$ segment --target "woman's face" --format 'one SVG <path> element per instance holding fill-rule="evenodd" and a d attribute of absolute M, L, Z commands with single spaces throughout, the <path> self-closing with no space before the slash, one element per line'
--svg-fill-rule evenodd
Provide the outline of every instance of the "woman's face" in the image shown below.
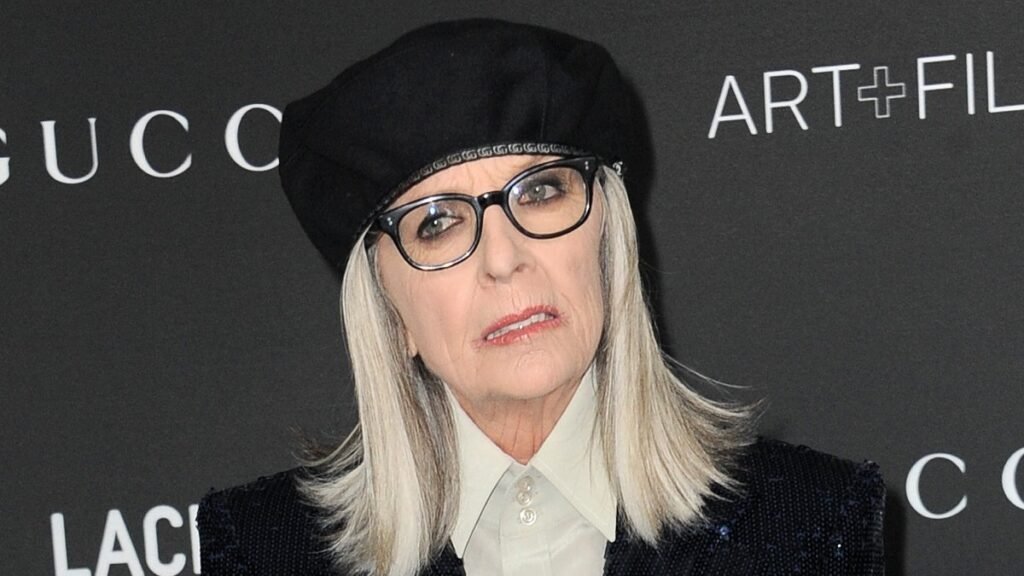
<path fill-rule="evenodd" d="M 505 401 L 540 399 L 578 383 L 593 360 L 601 334 L 604 316 L 600 263 L 600 239 L 604 208 L 602 194 L 595 178 L 592 212 L 584 224 L 570 233 L 551 239 L 531 239 L 518 231 L 498 205 L 486 209 L 479 245 L 469 258 L 451 268 L 434 271 L 420 271 L 407 264 L 389 237 L 383 237 L 378 246 L 378 267 L 385 292 L 402 318 L 411 355 L 419 354 L 427 367 L 448 384 L 463 406 Z M 392 204 L 398 206 L 429 195 L 448 192 L 476 195 L 499 189 L 523 169 L 555 158 L 534 156 L 507 156 L 477 160 L 451 167 L 420 182 Z"/>

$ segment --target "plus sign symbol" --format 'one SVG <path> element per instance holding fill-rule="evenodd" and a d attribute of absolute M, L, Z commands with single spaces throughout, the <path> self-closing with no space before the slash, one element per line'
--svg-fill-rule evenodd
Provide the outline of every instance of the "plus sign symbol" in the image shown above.
<path fill-rule="evenodd" d="M 874 84 L 858 87 L 858 100 L 862 102 L 874 101 L 876 118 L 890 118 L 890 100 L 906 97 L 906 83 L 890 83 L 888 66 L 878 66 L 873 68 Z"/>

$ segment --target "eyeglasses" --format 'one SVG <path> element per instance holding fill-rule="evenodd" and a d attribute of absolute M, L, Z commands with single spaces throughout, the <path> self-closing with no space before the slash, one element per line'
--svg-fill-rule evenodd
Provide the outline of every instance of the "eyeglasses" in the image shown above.
<path fill-rule="evenodd" d="M 453 193 L 438 194 L 422 198 L 383 213 L 376 220 L 377 228 L 391 237 L 407 262 L 418 270 L 431 271 L 451 267 L 467 259 L 478 246 L 481 237 L 484 209 L 499 204 L 508 218 L 519 232 L 530 238 L 541 239 L 553 238 L 569 233 L 584 223 L 591 210 L 593 182 L 599 166 L 596 156 L 559 159 L 533 166 L 515 176 L 500 189 L 475 196 Z"/>

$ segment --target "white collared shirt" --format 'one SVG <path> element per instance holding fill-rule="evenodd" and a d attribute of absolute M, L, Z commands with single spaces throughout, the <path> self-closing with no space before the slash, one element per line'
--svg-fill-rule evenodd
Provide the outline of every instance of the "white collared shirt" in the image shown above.
<path fill-rule="evenodd" d="M 467 576 L 551 576 L 567 574 L 582 576 L 603 574 L 605 544 L 614 541 L 617 503 L 606 472 L 599 439 L 590 440 L 596 416 L 595 383 L 591 369 L 581 382 L 561 417 L 538 451 L 524 467 L 494 444 L 473 422 L 449 392 L 456 423 L 460 468 L 460 504 L 451 540 L 457 555 L 463 560 Z"/>

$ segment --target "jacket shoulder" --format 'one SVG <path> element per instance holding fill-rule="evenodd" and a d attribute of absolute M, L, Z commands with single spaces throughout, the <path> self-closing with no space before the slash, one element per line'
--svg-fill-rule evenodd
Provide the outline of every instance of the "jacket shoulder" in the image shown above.
<path fill-rule="evenodd" d="M 759 438 L 738 461 L 737 475 L 751 491 L 780 505 L 798 505 L 801 500 L 806 504 L 812 504 L 807 511 L 819 508 L 817 501 L 807 499 L 807 491 L 827 499 L 842 493 L 852 497 L 859 496 L 858 501 L 869 504 L 872 496 L 884 497 L 884 484 L 878 465 L 872 461 L 855 462 L 818 451 L 803 445 L 794 445 L 783 441 L 765 438 Z"/>
<path fill-rule="evenodd" d="M 741 563 L 744 574 L 807 573 L 825 575 L 882 575 L 884 563 L 882 533 L 885 487 L 877 464 L 869 461 L 858 463 L 781 441 L 761 438 L 738 460 L 735 477 L 743 483 L 740 492 L 712 505 L 707 560 L 710 566 L 729 557 L 729 564 Z"/>
<path fill-rule="evenodd" d="M 211 576 L 314 576 L 329 573 L 330 561 L 321 537 L 316 510 L 304 500 L 298 488 L 301 470 L 293 469 L 258 479 L 248 484 L 208 493 L 200 502 L 197 520 L 200 537 L 202 573 Z"/>

